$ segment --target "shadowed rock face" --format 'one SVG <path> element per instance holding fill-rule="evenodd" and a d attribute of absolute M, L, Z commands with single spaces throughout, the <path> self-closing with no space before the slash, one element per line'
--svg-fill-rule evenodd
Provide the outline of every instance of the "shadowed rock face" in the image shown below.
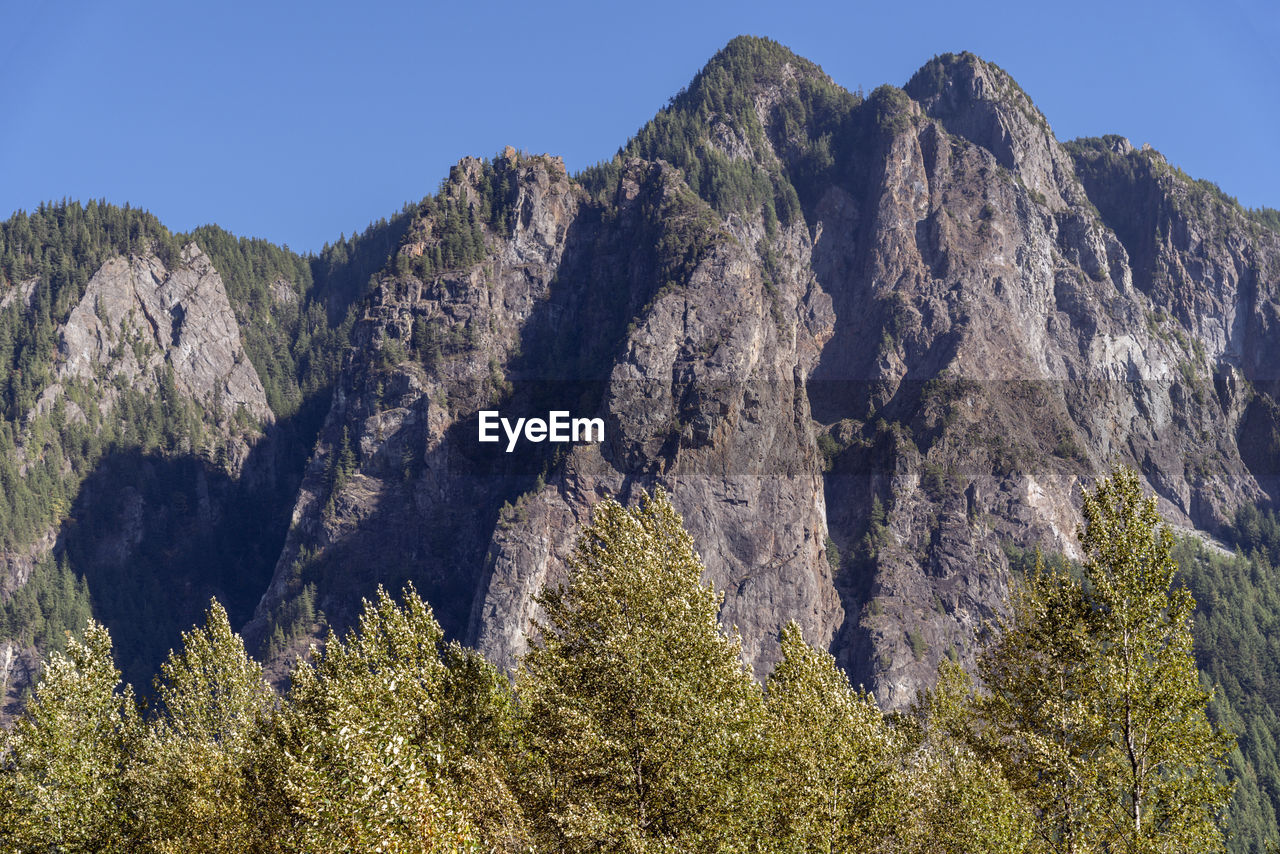
<path fill-rule="evenodd" d="M 224 443 L 227 468 L 238 473 L 261 430 L 240 428 L 229 423 L 238 410 L 263 427 L 274 422 L 261 382 L 243 348 L 236 320 L 220 277 L 205 254 L 193 243 L 184 249 L 177 269 L 169 270 L 154 253 L 109 259 L 88 282 L 84 295 L 61 328 L 53 378 L 23 421 L 28 426 L 34 417 L 64 406 L 67 422 L 85 424 L 90 414 L 66 394 L 68 384 L 80 385 L 97 409 L 93 423 L 117 417 L 123 388 L 148 397 L 159 397 L 164 376 L 171 375 L 175 394 L 201 406 L 209 433 Z M 0 588 L 9 591 L 26 582 L 34 564 L 52 551 L 59 539 L 59 530 L 51 529 L 28 547 L 1 553 Z M 126 525 L 107 548 L 125 556 L 137 535 Z M 16 437 L 20 449 L 31 442 L 25 431 Z"/>
<path fill-rule="evenodd" d="M 727 594 L 722 619 L 743 632 L 745 655 L 763 677 L 776 661 L 776 637 L 788 620 L 796 620 L 820 643 L 828 642 L 843 615 L 824 552 L 823 486 L 804 383 L 833 322 L 829 304 L 809 269 L 810 240 L 798 226 L 768 239 L 759 228 L 723 226 L 681 284 L 656 288 L 640 279 L 634 286 L 654 294 L 618 340 L 596 409 L 607 425 L 604 446 L 575 448 L 547 484 L 521 499 L 529 523 L 500 527 L 490 544 L 487 582 L 478 593 L 469 631 L 485 654 L 510 665 L 524 648 L 524 630 L 535 611 L 531 598 L 545 585 L 563 580 L 563 560 L 592 503 L 600 497 L 663 484 L 674 496 L 707 567 L 709 581 Z M 626 208 L 649 194 L 680 195 L 689 193 L 672 169 L 629 162 L 619 185 L 619 206 Z M 775 252 L 773 279 L 766 280 L 756 246 Z M 660 230 L 680 228 L 679 214 L 653 224 Z M 625 236 L 608 236 L 610 243 L 625 243 Z"/>
<path fill-rule="evenodd" d="M 783 274 L 766 285 L 755 248 L 764 235 L 757 226 L 734 231 L 718 221 L 669 165 L 629 161 L 608 205 L 590 202 L 568 179 L 559 160 L 509 156 L 495 167 L 514 178 L 516 221 L 509 237 L 491 240 L 485 262 L 431 282 L 387 277 L 355 336 L 360 340 L 300 501 L 285 555 L 250 631 L 264 636 L 273 605 L 320 578 L 319 606 L 335 624 L 349 619 L 368 578 L 314 568 L 377 561 L 388 585 L 412 579 L 435 604 L 444 624 L 508 666 L 522 650 L 537 591 L 564 578 L 564 558 L 595 500 L 661 484 L 672 491 L 699 543 L 712 583 L 730 593 L 724 617 L 743 628 L 747 654 L 765 673 L 774 658 L 772 640 L 787 620 L 801 618 L 814 636 L 827 641 L 840 621 L 840 607 L 824 552 L 823 487 L 803 383 L 832 324 L 829 303 L 808 269 L 809 238 L 800 227 L 773 237 Z M 477 411 L 482 408 L 522 418 L 558 409 L 605 420 L 606 440 L 601 446 L 524 446 L 512 454 L 477 442 Z M 467 342 L 457 353 L 386 365 L 377 351 L 399 340 L 421 356 L 424 342 L 411 340 L 415 330 Z M 340 452 L 343 434 L 360 459 L 359 471 L 333 491 L 330 461 Z M 480 164 L 465 161 L 448 193 L 473 194 Z M 661 272 L 679 269 L 680 279 L 661 280 Z"/>
<path fill-rule="evenodd" d="M 355 348 L 296 508 L 288 545 L 250 629 L 260 639 L 308 584 L 331 625 L 345 626 L 374 585 L 415 581 L 451 632 L 512 667 L 538 614 L 536 592 L 563 579 L 573 540 L 597 499 L 661 485 L 671 492 L 725 601 L 722 619 L 742 632 L 745 654 L 762 677 L 775 662 L 779 628 L 792 619 L 892 707 L 909 702 L 945 655 L 971 661 L 977 630 L 1008 593 L 1010 544 L 1074 553 L 1080 489 L 1118 462 L 1137 466 L 1174 521 L 1214 532 L 1242 501 L 1260 501 L 1273 488 L 1275 300 L 1278 240 L 1162 162 L 1117 140 L 1060 144 L 1030 100 L 1004 72 L 970 55 L 934 59 L 903 90 L 881 89 L 862 101 L 842 93 L 811 63 L 737 41 L 665 112 L 603 179 L 569 180 L 556 158 L 503 155 L 491 167 L 510 190 L 510 227 L 484 226 L 480 261 L 424 276 L 389 267 L 356 330 Z M 485 408 L 516 418 L 562 409 L 607 423 L 601 445 L 523 445 L 511 454 L 477 442 L 477 412 Z M 763 208 L 726 205 L 706 176 L 708 163 L 794 184 L 801 207 L 777 226 Z M 480 213 L 487 166 L 465 160 L 444 192 Z M 686 108 L 705 153 L 699 167 L 659 141 Z M 428 257 L 442 238 L 435 222 L 411 226 L 401 254 Z M 710 83 L 729 76 L 737 94 L 693 103 Z M 345 437 L 356 463 L 349 477 L 333 476 Z"/>
<path fill-rule="evenodd" d="M 1276 282 L 1277 239 L 1220 202 L 1204 207 L 1193 233 L 1214 233 L 1218 242 L 1197 238 L 1160 246 L 1160 260 L 1139 259 L 1140 274 L 1113 226 L 1122 204 L 1094 203 L 1116 158 L 1138 158 L 1158 174 L 1160 203 L 1184 210 L 1187 185 L 1150 154 L 1110 154 L 1089 161 L 1090 143 L 1061 147 L 1023 93 L 1002 72 L 970 56 L 931 62 L 906 88 L 918 101 L 905 104 L 884 148 L 883 169 L 863 191 L 862 228 L 843 240 L 825 227 L 814 260 L 820 283 L 832 294 L 838 321 L 810 385 L 825 390 L 815 409 L 824 423 L 845 419 L 853 440 L 828 475 L 828 516 L 835 529 L 856 530 L 867 490 L 879 493 L 889 516 L 867 580 L 868 604 L 835 643 L 842 661 L 892 706 L 909 702 L 944 654 L 970 657 L 975 629 L 1003 597 L 1008 577 L 1001 541 L 1073 553 L 1081 485 L 1120 462 L 1138 467 L 1172 521 L 1215 531 L 1242 501 L 1258 501 L 1270 473 L 1236 441 L 1263 371 L 1241 358 L 1258 341 L 1243 315 L 1268 316 Z M 834 190 L 815 215 L 837 214 L 841 196 Z M 868 448 L 889 447 L 891 461 L 867 462 Z M 1180 287 L 1169 280 L 1174 269 L 1193 269 L 1209 282 L 1188 274 Z M 876 330 L 857 308 L 881 306 Z M 1253 284 L 1271 268 L 1270 293 L 1264 297 Z M 882 331 L 878 346 L 854 345 Z"/>

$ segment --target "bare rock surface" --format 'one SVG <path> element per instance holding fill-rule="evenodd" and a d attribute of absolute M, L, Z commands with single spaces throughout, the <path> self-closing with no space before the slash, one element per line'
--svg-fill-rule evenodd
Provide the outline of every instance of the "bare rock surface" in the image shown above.
<path fill-rule="evenodd" d="M 523 650 L 538 591 L 560 581 L 572 541 L 600 497 L 662 485 L 672 492 L 699 544 L 711 584 L 726 592 L 725 622 L 742 630 L 749 659 L 765 674 L 776 657 L 776 637 L 787 620 L 798 619 L 820 644 L 830 640 L 841 613 L 825 558 L 821 472 L 802 384 L 831 323 L 830 307 L 808 270 L 808 237 L 799 228 L 777 238 L 784 277 L 766 286 L 754 248 L 763 232 L 723 228 L 668 164 L 631 161 L 618 185 L 609 222 L 568 180 L 557 158 L 517 158 L 513 152 L 494 164 L 512 184 L 516 222 L 505 240 L 487 233 L 489 251 L 481 264 L 428 282 L 411 277 L 387 278 L 358 329 L 350 382 L 344 382 L 297 508 L 288 546 L 249 633 L 265 639 L 271 615 L 308 583 L 319 583 L 319 606 L 333 624 L 350 618 L 350 588 L 371 582 L 368 574 L 318 574 L 315 567 L 373 560 L 395 569 L 376 578 L 386 584 L 412 580 L 428 593 L 446 624 L 508 667 Z M 606 422 L 604 444 L 506 453 L 477 443 L 477 410 L 496 409 L 513 418 L 541 416 L 556 407 Z M 410 361 L 380 366 L 369 356 L 390 340 L 427 352 L 431 370 Z M 663 234 L 693 227 L 707 230 L 689 259 L 662 253 Z M 463 160 L 447 193 L 474 204 L 482 164 Z M 344 443 L 359 457 L 358 471 L 334 485 L 331 468 Z M 431 250 L 432 223 L 424 222 L 407 240 L 414 256 Z M 681 264 L 682 278 L 663 282 L 657 274 Z M 440 339 L 459 352 L 437 352 Z"/>
<path fill-rule="evenodd" d="M 245 353 L 236 320 L 220 277 L 205 254 L 193 243 L 184 248 L 181 266 L 171 272 L 155 255 L 111 258 L 93 278 L 62 331 L 60 376 L 92 381 L 105 373 L 145 382 L 166 365 L 172 368 L 178 390 L 205 407 L 231 414 L 239 409 L 263 424 L 274 420 L 259 379 Z"/>
<path fill-rule="evenodd" d="M 186 545 L 169 542 L 175 527 L 194 538 L 207 532 L 237 494 L 234 484 L 274 418 L 259 378 L 243 347 L 239 328 L 220 275 L 195 243 L 186 245 L 170 270 L 154 252 L 109 258 L 90 278 L 80 299 L 59 328 L 51 380 L 22 419 L 15 445 L 19 472 L 28 477 L 33 463 L 48 453 L 51 432 L 59 422 L 88 429 L 101 443 L 104 433 L 125 447 L 105 447 L 93 472 L 73 472 L 66 462 L 61 473 L 78 489 L 46 529 L 25 544 L 0 551 L 0 592 L 6 598 L 29 581 L 39 563 L 67 559 L 68 533 L 79 523 L 92 525 L 93 541 L 78 554 L 77 574 L 97 577 L 103 572 L 126 572 L 142 547 L 176 554 Z M 155 405 L 188 408 L 192 433 L 172 439 L 175 446 L 145 454 L 136 447 L 142 429 L 138 409 Z M 28 642 L 0 642 L 4 706 L 0 718 L 9 714 L 35 675 L 40 654 Z M 166 567 L 175 590 L 190 590 L 191 601 L 183 607 L 195 618 L 213 593 L 220 595 L 228 584 L 196 577 L 182 565 Z M 179 491 L 145 497 L 132 481 L 179 486 Z M 91 589 L 91 596 L 112 598 L 119 591 Z M 210 500 L 210 478 L 219 482 L 214 499 Z M 129 627 L 145 634 L 149 626 Z M 126 670 L 139 663 L 123 660 Z M 131 607 L 145 612 L 146 602 Z"/>

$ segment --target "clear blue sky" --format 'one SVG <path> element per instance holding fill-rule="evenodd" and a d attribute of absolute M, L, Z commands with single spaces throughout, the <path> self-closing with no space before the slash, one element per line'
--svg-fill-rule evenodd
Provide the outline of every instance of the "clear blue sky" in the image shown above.
<path fill-rule="evenodd" d="M 1008 69 L 1044 112 L 1060 139 L 1115 132 L 1155 146 L 1194 177 L 1209 178 L 1250 206 L 1280 207 L 1280 12 L 1273 0 L 1004 2 L 822 3 L 693 2 L 485 4 L 280 2 L 194 4 L 153 0 L 0 0 L 0 217 L 50 198 L 101 198 L 151 209 L 174 231 L 213 221 L 232 231 L 312 250 L 433 191 L 452 163 L 466 155 L 491 155 L 505 145 L 562 155 L 572 171 L 608 157 L 728 40 L 741 33 L 770 36 L 817 63 L 847 89 L 902 82 L 935 53 L 970 50 Z"/>

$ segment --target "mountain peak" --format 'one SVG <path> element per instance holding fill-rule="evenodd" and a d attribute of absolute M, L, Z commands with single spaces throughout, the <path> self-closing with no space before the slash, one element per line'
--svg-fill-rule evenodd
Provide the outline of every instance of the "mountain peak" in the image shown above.
<path fill-rule="evenodd" d="M 931 116 L 942 120 L 953 119 L 978 109 L 986 111 L 993 107 L 999 111 L 1017 113 L 1030 124 L 1051 135 L 1049 124 L 1030 98 L 1009 73 L 994 63 L 984 60 L 968 51 L 957 54 L 948 53 L 936 56 L 919 69 L 904 88 L 912 98 L 920 102 Z"/>
<path fill-rule="evenodd" d="M 1072 195 L 1074 182 L 1065 177 L 1071 173 L 1069 159 L 1062 151 L 1047 120 L 1011 75 L 997 65 L 967 51 L 957 54 L 948 53 L 936 56 L 917 71 L 904 90 L 921 105 L 927 115 L 940 122 L 947 131 L 990 151 L 1001 165 L 1018 175 L 1034 193 L 1045 198 L 1051 208 L 1058 209 L 1067 204 L 1066 197 Z"/>
<path fill-rule="evenodd" d="M 816 64 L 799 56 L 785 46 L 769 38 L 741 35 L 731 40 L 707 62 L 697 77 L 719 72 L 727 73 L 738 83 L 764 82 L 780 73 L 788 63 L 800 70 L 822 72 Z"/>
<path fill-rule="evenodd" d="M 799 80 L 813 80 L 832 85 L 829 77 L 814 63 L 799 56 L 783 45 L 771 39 L 744 35 L 736 37 L 712 57 L 687 86 L 671 99 L 670 108 L 704 117 L 715 116 L 731 122 L 751 122 L 762 105 L 774 101 L 780 91 Z"/>
<path fill-rule="evenodd" d="M 958 107 L 968 100 L 1005 101 L 1039 113 L 1025 92 L 1008 72 L 999 66 L 968 51 L 957 54 L 949 53 L 937 55 L 923 65 L 904 87 L 915 100 L 947 106 Z"/>
<path fill-rule="evenodd" d="M 593 195 L 615 185 L 627 157 L 666 161 L 681 170 L 688 185 L 720 214 L 762 215 L 766 230 L 793 222 L 801 207 L 791 166 L 804 160 L 806 173 L 829 166 L 831 140 L 860 99 L 835 84 L 817 65 L 771 39 L 748 36 L 735 37 L 709 61 L 679 93 L 626 143 L 612 162 L 588 170 L 579 178 Z"/>

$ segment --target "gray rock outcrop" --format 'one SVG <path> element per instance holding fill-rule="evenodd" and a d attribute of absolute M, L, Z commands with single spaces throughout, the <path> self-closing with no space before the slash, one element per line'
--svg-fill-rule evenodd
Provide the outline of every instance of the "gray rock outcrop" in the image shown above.
<path fill-rule="evenodd" d="M 92 382 L 104 376 L 147 382 L 167 365 L 171 367 L 178 392 L 220 415 L 229 417 L 240 410 L 263 425 L 274 420 L 259 378 L 244 351 L 237 322 L 220 277 L 207 256 L 193 243 L 183 250 L 181 267 L 169 271 L 155 255 L 111 258 L 91 279 L 80 303 L 75 307 L 61 333 L 59 377 Z"/>

